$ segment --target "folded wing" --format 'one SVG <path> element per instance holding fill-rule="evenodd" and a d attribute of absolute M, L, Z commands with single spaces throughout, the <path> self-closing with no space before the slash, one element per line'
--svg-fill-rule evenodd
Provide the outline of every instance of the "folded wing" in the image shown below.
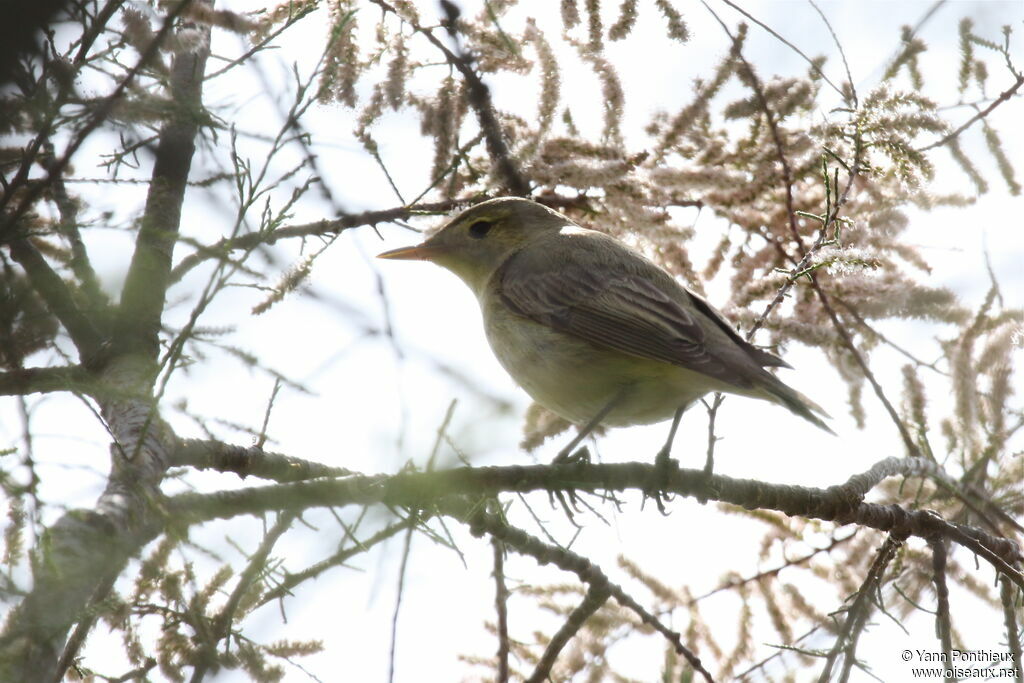
<path fill-rule="evenodd" d="M 782 361 L 747 344 L 703 300 L 690 298 L 690 293 L 660 270 L 655 278 L 641 266 L 633 260 L 641 258 L 628 251 L 631 258 L 620 264 L 594 263 L 584 257 L 581 262 L 546 265 L 542 255 L 526 255 L 532 260 L 527 268 L 512 257 L 499 274 L 501 296 L 510 309 L 518 314 L 595 344 L 643 358 L 674 364 L 706 375 L 740 388 L 751 388 L 754 384 L 750 370 L 756 371 L 761 365 L 778 364 Z M 752 352 L 760 353 L 778 363 L 762 361 Z M 706 306 L 711 312 L 710 316 L 703 310 Z"/>

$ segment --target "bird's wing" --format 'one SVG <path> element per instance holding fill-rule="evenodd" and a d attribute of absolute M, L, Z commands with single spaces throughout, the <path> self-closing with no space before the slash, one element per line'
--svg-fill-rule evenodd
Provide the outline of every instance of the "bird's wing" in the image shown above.
<path fill-rule="evenodd" d="M 742 339 L 738 345 L 728 333 L 723 334 L 717 328 L 725 322 L 708 315 L 690 298 L 690 293 L 667 276 L 654 278 L 646 277 L 628 262 L 621 264 L 593 261 L 585 257 L 577 262 L 556 264 L 532 257 L 530 267 L 522 267 L 513 256 L 498 273 L 501 299 L 513 312 L 566 333 L 572 334 L 598 346 L 610 348 L 639 357 L 665 362 L 701 373 L 740 388 L 753 387 L 751 371 L 759 366 L 748 354 Z M 713 349 L 706 343 L 710 335 L 714 339 Z"/>

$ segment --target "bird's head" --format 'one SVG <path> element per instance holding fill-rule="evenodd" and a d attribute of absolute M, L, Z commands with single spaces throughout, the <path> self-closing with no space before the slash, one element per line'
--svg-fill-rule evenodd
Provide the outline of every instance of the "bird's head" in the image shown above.
<path fill-rule="evenodd" d="M 538 203 L 518 197 L 504 197 L 489 200 L 473 206 L 454 217 L 439 230 L 419 245 L 391 250 L 378 255 L 379 258 L 429 261 L 442 266 L 456 274 L 478 294 L 488 279 L 505 260 L 531 241 L 547 233 L 555 232 L 572 222 L 560 214 Z"/>

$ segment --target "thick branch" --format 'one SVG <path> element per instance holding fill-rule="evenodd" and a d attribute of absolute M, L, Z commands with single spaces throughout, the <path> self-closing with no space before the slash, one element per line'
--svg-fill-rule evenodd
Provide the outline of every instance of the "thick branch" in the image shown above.
<path fill-rule="evenodd" d="M 158 337 L 171 268 L 173 253 L 180 225 L 180 217 L 202 111 L 202 84 L 209 48 L 210 28 L 195 29 L 201 33 L 199 45 L 189 49 L 182 49 L 175 55 L 170 80 L 170 96 L 177 106 L 161 130 L 146 205 L 131 264 L 122 292 L 118 334 L 118 350 L 140 351 L 148 358 L 155 359 L 159 353 Z"/>
<path fill-rule="evenodd" d="M 322 477 L 335 477 L 351 475 L 351 471 L 281 454 L 266 452 L 255 446 L 248 448 L 211 440 L 181 439 L 171 457 L 170 466 L 188 466 L 203 470 L 211 470 L 234 473 L 243 478 L 251 475 L 280 482 L 296 482 Z"/>
<path fill-rule="evenodd" d="M 88 393 L 87 389 L 84 385 L 88 383 L 90 376 L 86 370 L 79 366 L 66 366 L 50 368 L 32 368 L 18 369 L 0 373 L 0 396 L 23 396 L 35 393 L 47 393 L 61 391 L 82 390 Z"/>
<path fill-rule="evenodd" d="M 85 510 L 70 511 L 46 531 L 45 542 L 40 547 L 33 589 L 9 615 L 0 638 L 0 681 L 53 681 L 68 630 L 72 623 L 84 617 L 87 603 L 96 597 L 97 588 L 119 574 L 127 560 L 160 531 L 157 525 L 134 525 L 131 520 L 132 510 L 126 507 L 118 515 L 98 514 Z"/>
<path fill-rule="evenodd" d="M 0 639 L 0 680 L 54 680 L 70 626 L 83 620 L 88 603 L 121 572 L 127 559 L 163 528 L 164 520 L 156 503 L 160 498 L 158 487 L 167 469 L 168 453 L 175 440 L 169 428 L 162 423 L 148 397 L 108 398 L 100 403 L 102 414 L 112 439 L 110 480 L 93 511 L 71 510 L 48 529 L 33 567 L 33 588 L 8 619 Z M 209 27 L 192 29 L 200 34 L 199 46 L 192 51 L 193 41 L 183 40 L 174 64 L 171 93 L 181 106 L 161 133 L 147 208 L 121 304 L 119 352 L 105 364 L 99 380 L 133 395 L 144 393 L 151 385 L 151 362 L 159 352 L 158 335 L 166 281 L 196 135 L 203 69 L 209 47 Z M 40 255 L 18 236 L 10 244 L 13 252 L 53 310 L 56 289 Z M 74 311 L 66 308 L 53 311 L 68 328 L 86 361 L 97 341 L 74 320 Z M 86 134 L 106 116 L 97 113 L 69 145 L 65 156 L 51 164 L 49 182 L 61 172 Z M 190 0 L 184 0 L 172 9 L 150 50 L 155 54 L 156 44 Z M 33 198 L 30 194 L 13 214 L 12 223 Z M 126 80 L 113 93 L 122 93 Z"/>
<path fill-rule="evenodd" d="M 1024 589 L 1024 576 L 1012 565 L 1024 559 L 1017 544 L 979 529 L 950 523 L 930 511 L 909 511 L 899 506 L 862 502 L 865 476 L 873 477 L 873 471 L 854 477 L 846 484 L 825 489 L 768 483 L 714 475 L 709 477 L 702 471 L 678 468 L 668 472 L 646 463 L 632 462 L 623 464 L 463 468 L 444 471 L 370 476 L 359 475 L 338 479 L 323 479 L 207 494 L 181 494 L 167 502 L 168 513 L 188 523 L 277 510 L 298 510 L 318 506 L 367 505 L 377 503 L 426 510 L 451 496 L 492 496 L 502 492 L 546 492 L 649 491 L 653 485 L 663 492 L 721 501 L 752 509 L 776 510 L 792 516 L 829 520 L 841 525 L 852 524 L 924 538 L 949 538 L 978 554 Z M 889 458 L 881 462 L 890 473 L 921 477 L 923 459 Z"/>
<path fill-rule="evenodd" d="M 67 331 L 76 347 L 83 362 L 88 363 L 93 360 L 102 343 L 102 337 L 91 321 L 80 309 L 74 300 L 68 287 L 61 277 L 54 271 L 35 247 L 25 238 L 19 237 L 11 240 L 9 246 L 12 257 L 21 265 L 33 287 L 46 303 L 48 309 L 61 323 Z"/>
<path fill-rule="evenodd" d="M 983 557 L 1008 579 L 1024 589 L 1024 580 L 1018 568 L 1023 557 L 1016 543 L 973 528 L 949 523 L 933 513 L 860 502 L 864 493 L 886 473 L 920 477 L 931 465 L 922 459 L 888 458 L 864 474 L 853 477 L 845 484 L 825 489 L 783 485 L 704 474 L 697 470 L 669 470 L 644 463 L 585 465 L 466 468 L 385 476 L 351 476 L 335 479 L 319 479 L 208 494 L 185 493 L 161 502 L 162 520 L 133 505 L 100 505 L 101 513 L 71 511 L 48 531 L 44 564 L 50 571 L 36 573 L 36 585 L 11 617 L 0 640 L 0 680 L 24 680 L 22 664 L 34 666 L 33 672 L 49 670 L 56 663 L 68 625 L 75 620 L 101 578 L 120 568 L 131 555 L 160 532 L 165 519 L 185 524 L 277 510 L 299 511 L 308 507 L 379 503 L 430 511 L 465 519 L 477 529 L 496 537 L 507 546 L 536 557 L 530 537 L 509 527 L 496 516 L 483 514 L 471 501 L 503 492 L 554 491 L 650 491 L 652 485 L 667 493 L 718 500 L 750 508 L 777 510 L 790 515 L 830 520 L 840 524 L 856 524 L 894 533 L 901 538 L 912 535 L 927 539 L 949 538 Z M 566 556 L 562 549 L 551 546 L 548 562 L 559 562 Z M 615 598 L 634 611 L 641 608 L 628 602 L 611 587 Z"/>

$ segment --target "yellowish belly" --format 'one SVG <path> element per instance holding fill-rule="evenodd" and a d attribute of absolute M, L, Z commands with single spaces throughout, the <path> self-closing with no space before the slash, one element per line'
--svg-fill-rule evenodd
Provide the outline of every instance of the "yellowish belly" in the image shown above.
<path fill-rule="evenodd" d="M 623 396 L 602 423 L 608 427 L 655 423 L 671 418 L 677 409 L 718 388 L 719 383 L 709 377 L 667 363 L 639 358 L 608 349 L 599 348 L 583 340 L 515 315 L 500 306 L 492 306 L 485 313 L 485 330 L 490 344 L 499 361 L 516 382 L 538 403 L 573 423 L 587 423 L 621 391 Z"/>

